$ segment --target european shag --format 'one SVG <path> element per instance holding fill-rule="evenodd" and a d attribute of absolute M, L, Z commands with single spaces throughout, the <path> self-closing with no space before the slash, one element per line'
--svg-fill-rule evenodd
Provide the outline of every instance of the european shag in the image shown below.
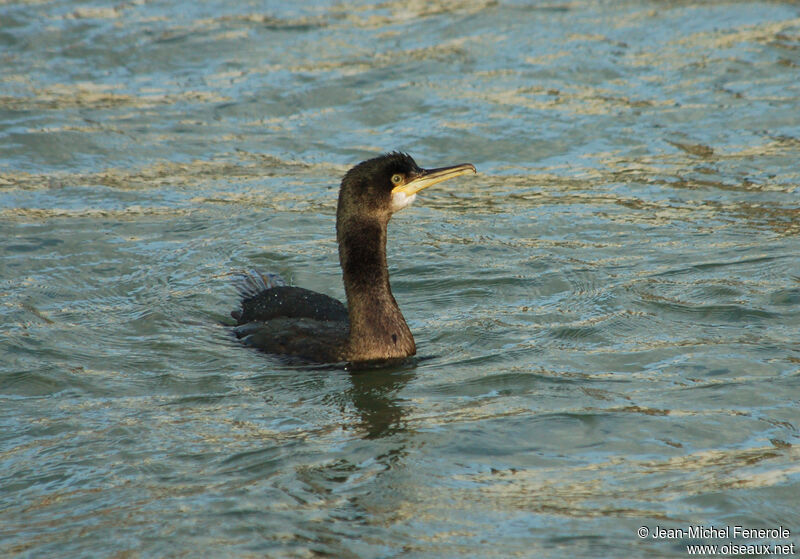
<path fill-rule="evenodd" d="M 427 170 L 420 168 L 410 155 L 393 152 L 360 163 L 348 171 L 342 180 L 339 192 L 336 221 L 336 232 L 347 302 L 347 306 L 326 295 L 298 287 L 286 286 L 279 277 L 252 272 L 243 275 L 237 286 L 242 297 L 241 309 L 230 313 L 238 322 L 233 332 L 246 344 L 272 354 L 288 355 L 319 363 L 349 363 L 354 367 L 372 366 L 403 359 L 416 353 L 415 341 L 391 291 L 386 256 L 387 226 L 392 214 L 410 205 L 419 191 L 440 182 L 477 171 L 471 163 Z"/>

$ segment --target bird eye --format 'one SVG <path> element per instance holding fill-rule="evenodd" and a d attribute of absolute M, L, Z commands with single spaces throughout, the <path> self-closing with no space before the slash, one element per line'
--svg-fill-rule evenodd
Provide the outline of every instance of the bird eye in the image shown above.
<path fill-rule="evenodd" d="M 395 184 L 399 184 L 402 182 L 403 178 L 401 174 L 394 174 L 391 178 L 392 183 Z"/>

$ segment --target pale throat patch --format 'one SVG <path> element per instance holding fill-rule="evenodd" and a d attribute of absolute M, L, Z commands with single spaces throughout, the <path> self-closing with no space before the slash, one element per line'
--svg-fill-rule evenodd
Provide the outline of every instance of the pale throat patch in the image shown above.
<path fill-rule="evenodd" d="M 416 193 L 409 196 L 402 192 L 392 193 L 391 204 L 390 208 L 392 213 L 397 212 L 409 206 L 413 203 L 416 198 Z"/>

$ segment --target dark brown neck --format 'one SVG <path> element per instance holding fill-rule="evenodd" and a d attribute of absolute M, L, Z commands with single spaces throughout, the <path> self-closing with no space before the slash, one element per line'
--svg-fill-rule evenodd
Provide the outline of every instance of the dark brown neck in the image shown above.
<path fill-rule="evenodd" d="M 391 292 L 386 257 L 386 240 L 387 224 L 380 221 L 356 216 L 349 216 L 337 221 L 340 262 L 343 272 L 343 279 L 347 298 L 350 326 L 347 354 L 350 361 L 368 361 L 400 358 L 415 354 L 416 350 L 413 337 Z"/>

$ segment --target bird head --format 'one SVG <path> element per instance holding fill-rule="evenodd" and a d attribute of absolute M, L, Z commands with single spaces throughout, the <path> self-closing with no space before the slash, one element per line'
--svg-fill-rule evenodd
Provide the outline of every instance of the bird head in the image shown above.
<path fill-rule="evenodd" d="M 343 178 L 339 200 L 339 211 L 346 210 L 350 212 L 368 213 L 387 221 L 392 214 L 409 206 L 416 198 L 418 192 L 437 183 L 469 173 L 476 173 L 475 167 L 471 164 L 463 164 L 427 170 L 420 168 L 410 155 L 398 152 L 392 152 L 360 163 L 348 171 Z"/>

